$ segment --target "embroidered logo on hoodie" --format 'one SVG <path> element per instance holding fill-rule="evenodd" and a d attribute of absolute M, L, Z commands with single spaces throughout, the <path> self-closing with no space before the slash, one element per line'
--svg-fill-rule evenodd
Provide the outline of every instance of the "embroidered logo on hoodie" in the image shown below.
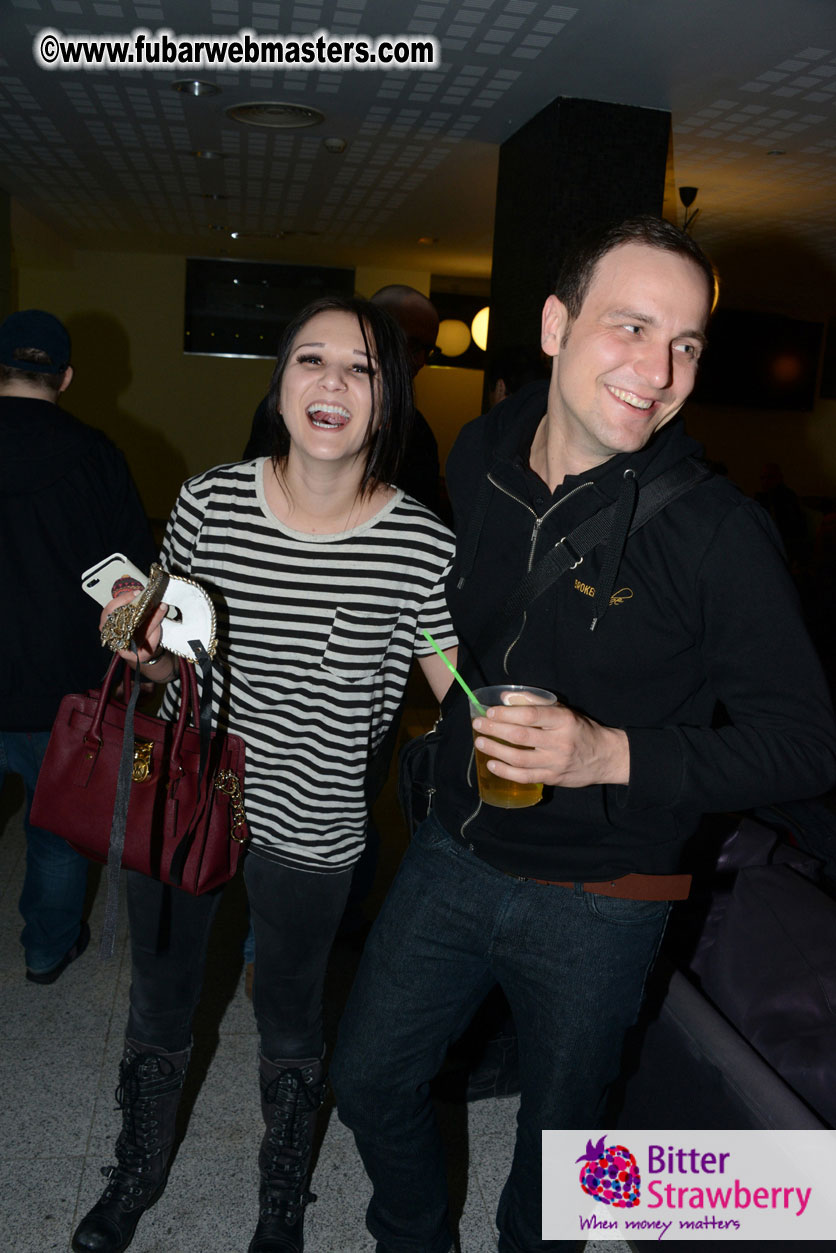
<path fill-rule="evenodd" d="M 610 598 L 609 603 L 610 606 L 618 605 L 622 604 L 633 597 L 633 591 L 628 587 L 623 587 L 614 592 Z M 595 587 L 579 580 L 575 579 L 574 584 L 574 588 L 586 596 L 594 599 L 596 591 Z"/>

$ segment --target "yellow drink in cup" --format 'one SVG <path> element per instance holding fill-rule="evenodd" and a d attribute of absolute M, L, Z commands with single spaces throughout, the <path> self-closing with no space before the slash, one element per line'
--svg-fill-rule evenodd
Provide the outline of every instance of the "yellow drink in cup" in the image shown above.
<path fill-rule="evenodd" d="M 484 803 L 508 809 L 528 807 L 538 803 L 542 796 L 543 783 L 520 783 L 498 776 L 488 770 L 487 763 L 491 755 L 474 748 L 475 754 L 479 794 Z M 474 694 L 483 707 L 503 705 L 553 705 L 557 703 L 556 695 L 545 690 L 524 685 L 504 684 L 475 689 Z M 506 743 L 498 735 L 486 736 L 484 732 L 479 732 L 480 737 Z M 478 712 L 471 707 L 474 717 Z"/>

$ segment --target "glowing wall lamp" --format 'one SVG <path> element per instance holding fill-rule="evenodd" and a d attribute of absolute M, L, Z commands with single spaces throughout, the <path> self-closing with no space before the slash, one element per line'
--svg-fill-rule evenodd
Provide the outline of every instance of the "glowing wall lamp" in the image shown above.
<path fill-rule="evenodd" d="M 486 351 L 489 322 L 489 307 L 485 306 L 477 312 L 472 321 L 471 326 L 471 332 L 473 339 L 476 344 L 482 351 Z"/>
<path fill-rule="evenodd" d="M 440 324 L 436 342 L 436 346 L 444 356 L 449 357 L 459 356 L 466 352 L 471 342 L 471 336 L 470 331 L 465 323 L 457 319 L 443 319 Z"/>

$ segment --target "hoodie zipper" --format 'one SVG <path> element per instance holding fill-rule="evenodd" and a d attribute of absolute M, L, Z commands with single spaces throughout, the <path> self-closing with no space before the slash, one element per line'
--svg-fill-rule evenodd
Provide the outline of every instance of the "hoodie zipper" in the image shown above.
<path fill-rule="evenodd" d="M 534 525 L 532 531 L 526 573 L 530 572 L 533 566 L 536 547 L 542 525 L 549 516 L 553 512 L 579 492 L 594 485 L 591 480 L 579 485 L 549 508 L 544 515 L 538 515 L 529 503 L 499 483 L 489 471 L 487 478 L 495 488 L 519 504 L 534 516 Z M 503 671 L 507 677 L 510 654 L 524 631 L 527 621 L 527 610 L 524 610 L 520 630 L 505 652 L 503 659 Z M 482 801 L 480 796 L 476 809 L 465 819 L 460 828 L 460 835 L 464 840 L 466 827 L 476 818 L 482 808 Z M 475 758 L 475 751 L 472 751 L 466 774 L 468 785 L 471 786 L 470 777 Z"/>
<path fill-rule="evenodd" d="M 549 508 L 544 515 L 537 515 L 534 509 L 525 501 L 496 481 L 489 472 L 488 477 L 493 486 L 521 505 L 534 515 L 534 524 L 531 537 L 526 573 L 530 572 L 533 566 L 536 547 L 542 525 L 549 516 L 553 512 L 579 492 L 594 485 L 592 481 L 588 481 L 579 485 Z M 524 631 L 527 621 L 527 610 L 524 610 L 520 629 L 516 637 L 509 645 L 503 657 L 503 671 L 508 677 L 508 666 L 511 652 Z"/>

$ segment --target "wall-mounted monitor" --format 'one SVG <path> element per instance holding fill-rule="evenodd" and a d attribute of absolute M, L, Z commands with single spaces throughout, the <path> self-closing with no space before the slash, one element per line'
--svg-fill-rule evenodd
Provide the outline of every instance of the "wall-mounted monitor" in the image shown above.
<path fill-rule="evenodd" d="M 774 314 L 719 309 L 711 321 L 708 332 L 708 347 L 703 356 L 693 397 L 694 402 L 768 410 L 811 410 L 815 405 L 817 376 L 822 349 L 823 325 Z"/>
<path fill-rule="evenodd" d="M 351 297 L 354 293 L 355 269 L 219 259 L 187 258 L 184 331 L 184 352 L 189 353 L 229 356 L 274 358 L 280 336 L 289 322 L 305 305 L 322 296 Z"/>

